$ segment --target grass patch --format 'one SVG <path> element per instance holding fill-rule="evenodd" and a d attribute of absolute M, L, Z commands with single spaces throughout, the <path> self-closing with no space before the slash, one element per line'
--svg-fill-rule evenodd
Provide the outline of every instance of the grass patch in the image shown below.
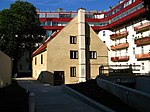
<path fill-rule="evenodd" d="M 75 90 L 94 100 L 106 106 L 107 107 L 111 108 L 111 109 L 116 111 L 117 112 L 138 112 L 138 111 L 132 108 L 126 104 L 122 102 L 119 98 L 103 89 L 98 86 L 97 86 L 95 78 L 94 80 L 89 80 L 91 81 L 84 82 L 77 84 L 69 84 L 66 86 L 70 87 Z"/>
<path fill-rule="evenodd" d="M 2 88 L 0 88 L 0 112 L 28 112 L 29 108 L 28 110 L 28 93 L 26 93 L 26 90 L 18 85 L 18 83 L 14 80 L 12 80 L 12 84 L 6 87 Z"/>

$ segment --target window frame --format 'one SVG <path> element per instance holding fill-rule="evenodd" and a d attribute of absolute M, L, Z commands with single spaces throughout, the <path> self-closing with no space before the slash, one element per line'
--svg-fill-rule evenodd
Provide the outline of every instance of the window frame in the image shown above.
<path fill-rule="evenodd" d="M 41 54 L 41 64 L 43 64 L 43 54 Z"/>
<path fill-rule="evenodd" d="M 70 44 L 77 44 L 77 36 L 70 36 Z"/>
<path fill-rule="evenodd" d="M 76 50 L 70 50 L 70 59 L 78 59 L 78 51 Z"/>
<path fill-rule="evenodd" d="M 90 51 L 90 59 L 97 59 L 97 51 Z"/>
<path fill-rule="evenodd" d="M 33 64 L 37 65 L 37 57 L 35 57 L 35 63 Z"/>
<path fill-rule="evenodd" d="M 76 68 L 77 67 L 74 66 L 70 67 L 70 77 L 76 77 Z"/>

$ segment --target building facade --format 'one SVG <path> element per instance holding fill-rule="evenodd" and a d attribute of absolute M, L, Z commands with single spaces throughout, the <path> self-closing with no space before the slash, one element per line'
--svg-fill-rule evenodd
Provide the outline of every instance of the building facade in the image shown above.
<path fill-rule="evenodd" d="M 133 71 L 135 74 L 144 75 L 149 75 L 150 73 L 150 25 L 150 21 L 146 19 L 146 15 L 149 10 L 145 5 L 143 0 L 121 0 L 118 4 L 106 11 L 93 11 L 85 12 L 85 15 L 86 21 L 97 34 L 101 40 L 105 43 L 109 50 L 108 54 L 109 58 L 109 68 L 112 69 L 117 69 L 128 68 L 130 64 L 131 66 L 132 64 Z M 38 12 L 40 21 L 41 21 L 41 25 L 47 30 L 47 36 L 48 36 L 53 32 L 57 30 L 61 30 L 68 22 L 72 20 L 73 17 L 77 15 L 77 12 L 68 11 L 68 12 L 61 10 L 62 11 L 54 12 Z"/>
<path fill-rule="evenodd" d="M 65 84 L 81 82 L 91 79 L 96 78 L 97 75 L 99 75 L 99 67 L 102 65 L 107 65 L 108 63 L 108 50 L 105 44 L 101 41 L 97 35 L 87 23 L 86 24 L 85 17 L 85 10 L 83 9 L 79 9 L 77 14 L 75 18 L 70 21 L 62 30 L 56 32 L 41 45 L 33 54 L 33 64 L 32 62 L 33 70 L 33 77 L 38 78 L 42 80 L 55 85 L 65 83 Z"/>

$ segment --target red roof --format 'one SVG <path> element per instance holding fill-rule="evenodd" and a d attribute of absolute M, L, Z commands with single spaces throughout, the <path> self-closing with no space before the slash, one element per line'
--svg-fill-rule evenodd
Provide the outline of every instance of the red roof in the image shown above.
<path fill-rule="evenodd" d="M 48 42 L 50 42 L 60 31 L 61 30 L 58 31 L 53 33 L 41 46 L 32 53 L 32 57 L 33 57 L 38 54 L 46 50 Z"/>

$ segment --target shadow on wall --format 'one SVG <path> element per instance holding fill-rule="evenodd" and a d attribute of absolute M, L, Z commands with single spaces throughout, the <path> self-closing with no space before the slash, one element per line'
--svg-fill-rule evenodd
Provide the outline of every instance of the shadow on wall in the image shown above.
<path fill-rule="evenodd" d="M 49 85 L 54 85 L 54 73 L 47 71 L 42 71 L 39 76 L 38 79 L 39 80 L 40 80 L 44 82 L 51 84 Z"/>

